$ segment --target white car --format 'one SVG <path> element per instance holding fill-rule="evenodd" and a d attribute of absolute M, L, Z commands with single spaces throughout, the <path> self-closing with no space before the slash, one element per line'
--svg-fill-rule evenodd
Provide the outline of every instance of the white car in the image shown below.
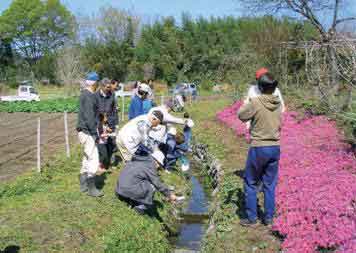
<path fill-rule="evenodd" d="M 20 85 L 18 88 L 18 94 L 13 96 L 2 96 L 0 97 L 0 101 L 8 102 L 15 101 L 29 101 L 27 102 L 34 101 L 40 101 L 40 97 L 34 87 L 30 85 Z"/>
<path fill-rule="evenodd" d="M 116 99 L 118 97 L 131 97 L 133 95 L 133 91 L 132 90 L 130 91 L 125 91 L 124 89 L 124 85 L 125 84 L 121 83 L 118 85 L 118 89 L 115 91 L 115 95 Z"/>

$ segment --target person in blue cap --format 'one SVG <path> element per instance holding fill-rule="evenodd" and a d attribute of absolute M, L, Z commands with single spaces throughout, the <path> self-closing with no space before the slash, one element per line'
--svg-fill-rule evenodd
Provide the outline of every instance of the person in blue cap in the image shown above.
<path fill-rule="evenodd" d="M 88 196 L 97 197 L 103 196 L 102 192 L 96 188 L 95 179 L 99 166 L 99 157 L 97 145 L 99 138 L 97 130 L 97 122 L 96 118 L 97 114 L 97 102 L 95 94 L 97 87 L 97 83 L 99 80 L 99 75 L 95 72 L 91 72 L 87 74 L 84 84 L 85 86 L 81 93 L 80 99 L 77 128 L 79 141 L 84 149 L 84 153 L 80 175 L 80 192 L 87 192 Z"/>

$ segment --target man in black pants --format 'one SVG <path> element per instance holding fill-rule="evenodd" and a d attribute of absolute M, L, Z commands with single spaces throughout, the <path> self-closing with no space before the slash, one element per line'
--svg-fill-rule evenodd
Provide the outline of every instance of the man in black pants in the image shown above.
<path fill-rule="evenodd" d="M 117 104 L 112 88 L 111 80 L 104 78 L 100 84 L 100 89 L 96 92 L 97 106 L 97 117 L 99 120 L 99 114 L 106 114 L 108 121 L 108 132 L 114 133 L 119 121 L 118 119 Z M 115 142 L 114 137 L 109 137 L 106 145 L 101 146 L 100 148 L 106 148 L 106 150 L 99 150 L 99 154 L 108 156 L 103 159 L 99 159 L 103 161 L 106 161 L 104 165 L 107 170 L 110 165 L 111 157 L 114 151 L 116 146 Z"/>

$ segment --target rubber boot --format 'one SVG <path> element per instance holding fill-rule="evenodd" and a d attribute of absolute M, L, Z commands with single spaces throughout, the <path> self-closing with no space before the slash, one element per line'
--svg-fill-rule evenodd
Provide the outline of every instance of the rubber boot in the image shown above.
<path fill-rule="evenodd" d="M 88 179 L 87 177 L 88 187 L 88 193 L 86 193 L 90 196 L 95 197 L 100 197 L 104 195 L 103 192 L 97 189 L 95 183 L 95 177 L 89 177 Z"/>
<path fill-rule="evenodd" d="M 81 173 L 79 177 L 80 185 L 80 191 L 83 192 L 89 191 L 88 190 L 87 175 L 87 173 L 82 173 L 82 175 Z"/>

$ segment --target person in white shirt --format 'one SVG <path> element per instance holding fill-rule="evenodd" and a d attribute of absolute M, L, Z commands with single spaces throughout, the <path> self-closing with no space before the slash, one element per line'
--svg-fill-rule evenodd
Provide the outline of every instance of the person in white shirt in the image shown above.
<path fill-rule="evenodd" d="M 193 120 L 186 118 L 179 118 L 174 116 L 169 112 L 173 111 L 173 102 L 169 100 L 167 102 L 160 106 L 154 107 L 148 112 L 149 116 L 152 112 L 156 111 L 160 111 L 163 115 L 163 119 L 162 124 L 158 126 L 151 129 L 149 133 L 149 136 L 155 140 L 162 143 L 165 143 L 166 139 L 167 133 L 172 126 L 173 124 L 184 125 L 190 125 L 188 126 L 193 128 L 194 124 Z"/>
<path fill-rule="evenodd" d="M 116 143 L 118 147 L 120 153 L 124 161 L 130 161 L 134 155 L 141 145 L 149 149 L 153 149 L 154 142 L 149 136 L 149 132 L 153 127 L 157 127 L 163 120 L 163 115 L 160 111 L 156 110 L 149 114 L 139 116 L 131 120 L 122 127 L 117 134 Z"/>

